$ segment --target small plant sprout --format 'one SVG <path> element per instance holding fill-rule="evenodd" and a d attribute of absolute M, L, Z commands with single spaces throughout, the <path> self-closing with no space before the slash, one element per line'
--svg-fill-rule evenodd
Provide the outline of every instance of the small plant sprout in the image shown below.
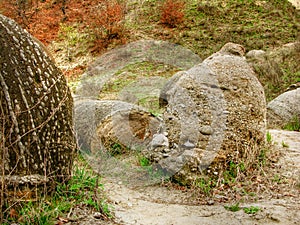
<path fill-rule="evenodd" d="M 266 137 L 267 143 L 271 144 L 272 140 L 272 137 L 270 132 L 268 131 L 266 135 Z"/>
<path fill-rule="evenodd" d="M 282 147 L 284 148 L 288 148 L 290 146 L 288 144 L 283 141 L 282 142 Z"/>
<path fill-rule="evenodd" d="M 300 120 L 299 116 L 295 116 L 283 127 L 285 130 L 294 131 L 300 131 Z"/>
<path fill-rule="evenodd" d="M 242 207 L 239 206 L 239 203 L 235 203 L 237 204 L 234 204 L 230 206 L 224 206 L 225 209 L 233 212 L 241 211 L 239 210 L 243 209 L 243 211 L 247 214 L 253 214 L 257 213 L 260 209 L 258 206 Z"/>
<path fill-rule="evenodd" d="M 233 212 L 236 212 L 242 209 L 241 208 L 239 205 L 239 203 L 235 203 L 237 204 L 234 204 L 230 206 L 224 206 L 225 209 Z"/>
<path fill-rule="evenodd" d="M 197 178 L 194 183 L 195 186 L 199 188 L 200 188 L 200 189 L 203 193 L 207 195 L 211 194 L 211 190 L 215 187 L 215 183 L 212 179 L 198 178 Z"/>
<path fill-rule="evenodd" d="M 257 206 L 249 206 L 251 207 L 247 207 L 243 208 L 244 212 L 247 214 L 254 214 L 258 212 L 259 210 L 260 212 L 260 208 Z"/>
<path fill-rule="evenodd" d="M 140 166 L 145 167 L 150 166 L 150 163 L 149 159 L 142 155 L 139 155 L 138 158 Z"/>
<path fill-rule="evenodd" d="M 275 174 L 272 180 L 274 182 L 279 184 L 283 182 L 283 181 L 280 176 L 281 175 Z"/>

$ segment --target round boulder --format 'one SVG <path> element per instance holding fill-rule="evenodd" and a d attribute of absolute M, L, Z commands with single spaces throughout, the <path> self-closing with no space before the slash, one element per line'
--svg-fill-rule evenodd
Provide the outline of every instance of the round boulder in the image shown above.
<path fill-rule="evenodd" d="M 149 151 L 149 155 L 157 161 L 158 166 L 162 168 L 168 173 L 181 182 L 191 182 L 194 175 L 205 170 L 217 173 L 227 167 L 230 162 L 236 162 L 253 160 L 258 154 L 257 150 L 252 150 L 252 146 L 264 144 L 266 128 L 266 104 L 263 88 L 256 77 L 253 71 L 247 63 L 244 57 L 244 48 L 240 45 L 228 42 L 220 51 L 207 58 L 200 64 L 187 71 L 176 74 L 165 87 L 160 97 L 160 103 L 167 104 L 164 116 L 165 128 L 164 132 L 168 138 L 168 146 L 158 147 L 156 151 Z"/>
<path fill-rule="evenodd" d="M 290 122 L 296 117 L 300 119 L 300 104 L 299 106 L 300 98 L 300 88 L 297 88 L 297 89 L 286 92 L 280 95 L 276 98 L 267 104 L 267 113 L 268 127 L 273 128 L 281 128 L 289 122 Z"/>

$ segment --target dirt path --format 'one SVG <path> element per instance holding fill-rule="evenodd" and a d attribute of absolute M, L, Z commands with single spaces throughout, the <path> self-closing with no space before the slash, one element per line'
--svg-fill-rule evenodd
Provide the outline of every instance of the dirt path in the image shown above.
<path fill-rule="evenodd" d="M 134 190 L 126 187 L 121 183 L 116 184 L 107 180 L 105 182 L 108 195 L 114 204 L 115 209 L 116 221 L 121 224 L 155 225 L 198 224 L 296 224 L 300 224 L 300 212 L 299 187 L 293 191 L 296 195 L 288 193 L 279 194 L 276 198 L 264 197 L 254 202 L 249 202 L 241 203 L 240 207 L 258 206 L 261 210 L 254 214 L 247 214 L 242 210 L 235 212 L 230 212 L 223 207 L 228 204 L 210 202 L 202 205 L 194 205 L 188 201 L 188 195 L 181 191 L 171 190 L 166 187 L 155 186 L 139 188 Z M 282 147 L 282 141 L 290 147 L 283 149 L 287 152 L 278 163 L 280 164 L 283 176 L 292 177 L 299 186 L 300 182 L 300 133 L 287 131 L 269 130 L 275 143 Z"/>

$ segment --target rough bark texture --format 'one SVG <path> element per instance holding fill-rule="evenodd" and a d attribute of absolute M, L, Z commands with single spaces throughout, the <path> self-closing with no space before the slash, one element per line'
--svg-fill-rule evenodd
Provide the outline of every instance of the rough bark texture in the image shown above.
<path fill-rule="evenodd" d="M 23 183 L 37 184 L 46 180 L 59 180 L 64 179 L 70 175 L 74 150 L 76 146 L 72 125 L 72 120 L 73 100 L 65 79 L 61 72 L 45 52 L 43 48 L 25 31 L 12 20 L 0 15 L 0 63 L 1 67 L 0 76 L 0 84 L 1 88 L 0 93 L 1 106 L 0 111 L 0 138 L 1 136 L 0 157 L 2 166 L 0 171 L 7 181 L 17 185 Z"/>

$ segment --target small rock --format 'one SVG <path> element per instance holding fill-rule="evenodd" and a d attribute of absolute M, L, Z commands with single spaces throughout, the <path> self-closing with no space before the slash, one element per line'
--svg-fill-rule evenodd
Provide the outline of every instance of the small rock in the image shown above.
<path fill-rule="evenodd" d="M 207 205 L 214 205 L 215 202 L 212 200 L 208 200 L 207 203 Z"/>
<path fill-rule="evenodd" d="M 167 137 L 165 135 L 161 134 L 154 134 L 153 137 L 152 142 L 151 140 L 150 145 L 151 149 L 154 149 L 158 147 L 163 147 L 161 146 L 167 147 L 169 146 L 169 142 Z"/>
<path fill-rule="evenodd" d="M 200 132 L 205 135 L 211 135 L 213 133 L 213 129 L 209 126 L 203 126 L 200 128 Z"/>
<path fill-rule="evenodd" d="M 187 149 L 191 149 L 195 148 L 195 144 L 191 142 L 189 140 L 187 141 L 183 144 L 183 148 Z"/>
<path fill-rule="evenodd" d="M 102 218 L 102 214 L 99 212 L 95 212 L 93 216 L 95 219 L 101 219 Z"/>
<path fill-rule="evenodd" d="M 169 157 L 170 155 L 168 153 L 164 153 L 161 155 L 165 158 Z"/>
<path fill-rule="evenodd" d="M 172 149 L 166 148 L 165 149 L 164 148 L 162 152 L 164 153 L 168 153 L 172 151 L 170 150 Z"/>
<path fill-rule="evenodd" d="M 265 51 L 261 50 L 252 50 L 250 51 L 246 54 L 247 59 L 248 58 L 253 58 L 264 57 L 266 53 Z"/>

